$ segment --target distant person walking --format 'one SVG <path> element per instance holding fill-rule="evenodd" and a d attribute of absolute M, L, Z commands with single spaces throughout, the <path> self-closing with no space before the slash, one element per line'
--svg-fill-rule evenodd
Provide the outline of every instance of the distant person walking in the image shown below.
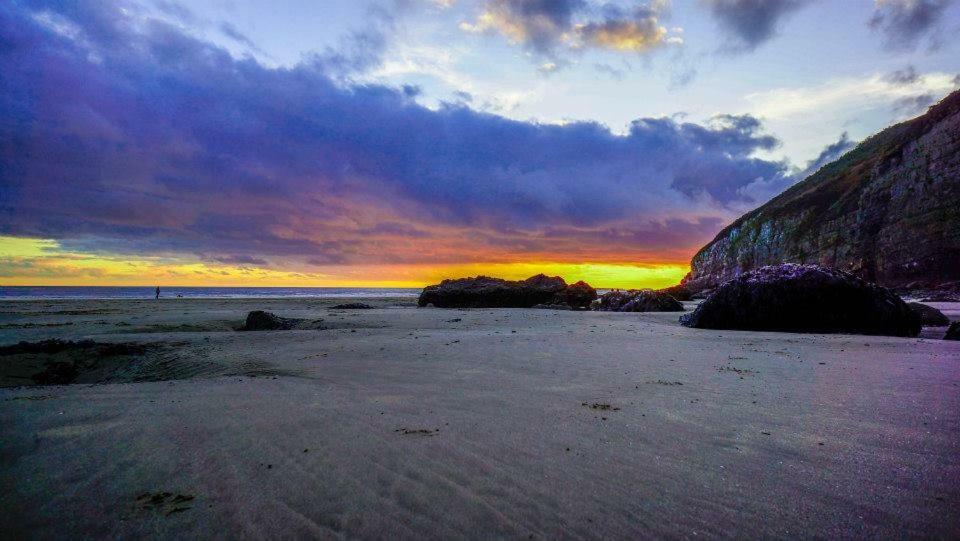
<path fill-rule="evenodd" d="M 157 300 L 159 299 L 160 295 L 160 288 L 161 287 L 157 286 L 155 292 L 155 296 Z"/>

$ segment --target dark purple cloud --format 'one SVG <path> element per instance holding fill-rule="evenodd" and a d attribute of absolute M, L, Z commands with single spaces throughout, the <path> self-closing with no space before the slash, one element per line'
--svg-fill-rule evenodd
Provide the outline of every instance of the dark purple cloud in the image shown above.
<path fill-rule="evenodd" d="M 937 102 L 937 96 L 931 93 L 921 93 L 916 95 L 899 98 L 892 104 L 892 109 L 899 114 L 908 116 L 921 114 L 930 106 Z"/>
<path fill-rule="evenodd" d="M 584 0 L 489 0 L 487 9 L 495 12 L 506 18 L 522 30 L 524 43 L 537 52 L 548 54 L 552 53 L 562 34 L 569 31 L 573 25 L 573 16 L 588 6 Z"/>
<path fill-rule="evenodd" d="M 859 143 L 850 139 L 847 132 L 843 132 L 837 141 L 829 145 L 815 158 L 807 162 L 806 166 L 803 171 L 796 175 L 796 178 L 803 179 L 816 172 L 824 166 L 838 159 L 844 154 L 855 147 Z"/>
<path fill-rule="evenodd" d="M 952 0 L 883 0 L 876 2 L 876 10 L 868 22 L 868 26 L 882 34 L 884 46 L 889 49 L 898 51 L 915 49 L 926 37 L 930 38 L 930 47 L 935 48 L 939 45 L 939 41 L 935 34 L 945 11 Z"/>
<path fill-rule="evenodd" d="M 774 37 L 777 31 L 779 23 L 789 15 L 810 3 L 810 0 L 705 0 L 715 20 L 727 34 L 729 41 L 727 48 L 734 51 L 750 51 Z"/>
<path fill-rule="evenodd" d="M 334 73 L 358 60 L 351 55 L 319 55 L 292 68 L 268 68 L 249 58 L 239 59 L 164 22 L 110 4 L 35 1 L 0 5 L 0 226 L 1 234 L 53 238 L 74 249 L 128 253 L 177 253 L 235 261 L 303 260 L 321 264 L 390 261 L 432 261 L 441 257 L 473 257 L 473 241 L 489 248 L 502 244 L 549 246 L 545 230 L 576 230 L 587 236 L 603 231 L 640 231 L 646 233 L 616 237 L 637 252 L 660 247 L 657 231 L 669 224 L 700 224 L 673 238 L 690 247 L 709 237 L 702 224 L 714 227 L 751 201 L 750 186 L 789 184 L 789 165 L 751 157 L 755 151 L 773 149 L 777 143 L 754 117 L 725 115 L 706 126 L 667 119 L 638 119 L 624 136 L 592 122 L 548 125 L 505 119 L 453 103 L 433 111 L 415 103 L 415 89 L 345 84 Z M 448 246 L 443 256 L 433 252 L 432 244 Z"/>

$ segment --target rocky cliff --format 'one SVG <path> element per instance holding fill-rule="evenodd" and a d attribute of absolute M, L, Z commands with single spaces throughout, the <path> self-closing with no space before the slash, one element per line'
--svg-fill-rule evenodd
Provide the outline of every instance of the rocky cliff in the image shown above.
<path fill-rule="evenodd" d="M 762 266 L 787 262 L 816 264 L 847 270 L 866 280 L 892 287 L 933 287 L 960 280 L 960 91 L 955 91 L 921 116 L 886 129 L 867 139 L 835 162 L 829 164 L 760 207 L 736 220 L 694 256 L 684 284 L 693 291 L 711 288 L 742 273 Z"/>

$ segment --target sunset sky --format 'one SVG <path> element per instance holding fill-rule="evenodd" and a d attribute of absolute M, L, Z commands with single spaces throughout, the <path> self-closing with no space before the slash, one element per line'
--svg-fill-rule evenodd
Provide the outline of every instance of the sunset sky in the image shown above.
<path fill-rule="evenodd" d="M 572 0 L 192 1 L 7 1 L 0 3 L 0 285 L 93 285 L 420 286 L 447 277 L 485 274 L 517 279 L 543 272 L 604 287 L 659 287 L 675 283 L 687 272 L 690 257 L 725 225 L 889 124 L 917 115 L 960 84 L 960 2 L 946 0 L 682 0 L 649 2 Z"/>

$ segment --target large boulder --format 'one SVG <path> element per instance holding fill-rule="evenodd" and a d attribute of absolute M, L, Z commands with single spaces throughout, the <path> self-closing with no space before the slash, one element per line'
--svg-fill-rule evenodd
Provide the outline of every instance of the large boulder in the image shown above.
<path fill-rule="evenodd" d="M 629 290 L 625 291 L 615 290 L 603 294 L 593 306 L 593 310 L 602 311 L 627 312 L 669 312 L 684 311 L 683 305 L 670 295 L 662 291 L 656 291 L 648 289 L 642 290 Z"/>
<path fill-rule="evenodd" d="M 913 312 L 917 314 L 920 317 L 922 326 L 946 326 L 950 324 L 950 319 L 939 310 L 930 306 L 916 302 L 909 302 L 907 304 Z"/>
<path fill-rule="evenodd" d="M 239 330 L 246 331 L 290 330 L 297 327 L 301 320 L 297 319 L 279 317 L 272 313 L 258 310 L 249 312 L 246 318 L 244 326 Z"/>
<path fill-rule="evenodd" d="M 561 277 L 550 277 L 540 274 L 521 281 L 512 281 L 482 276 L 472 278 L 450 279 L 424 288 L 418 300 L 418 306 L 432 305 L 443 308 L 528 308 L 538 305 L 563 305 L 582 310 L 596 297 L 596 291 L 582 281 L 569 287 Z"/>
<path fill-rule="evenodd" d="M 721 285 L 691 313 L 681 316 L 680 321 L 685 326 L 699 328 L 799 332 L 832 332 L 873 335 L 915 336 L 920 332 L 921 320 L 900 298 L 888 290 L 862 280 L 847 272 L 812 265 L 782 264 L 763 267 L 741 275 Z"/>
<path fill-rule="evenodd" d="M 944 337 L 945 340 L 953 340 L 960 341 L 960 321 L 958 321 L 950 324 L 950 325 Z"/>

